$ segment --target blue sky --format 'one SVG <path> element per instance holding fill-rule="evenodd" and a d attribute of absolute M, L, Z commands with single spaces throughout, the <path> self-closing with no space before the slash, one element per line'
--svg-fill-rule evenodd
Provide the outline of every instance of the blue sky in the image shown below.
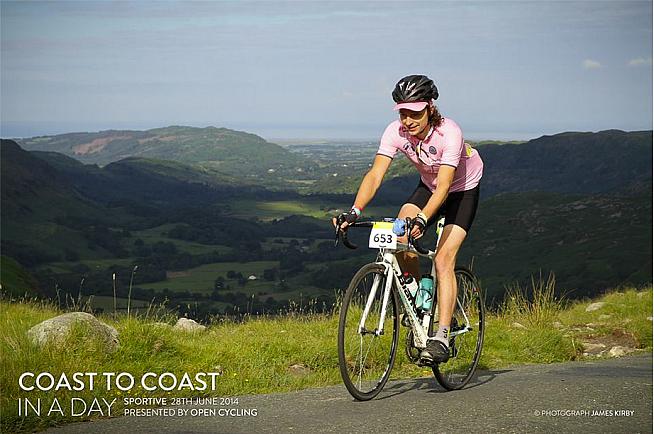
<path fill-rule="evenodd" d="M 437 103 L 444 115 L 455 119 L 469 139 L 523 139 L 565 131 L 595 131 L 612 128 L 633 130 L 652 129 L 652 2 L 612 1 L 298 2 L 157 2 L 137 1 L 14 2 L 1 1 L 1 136 L 9 137 L 122 128 L 144 129 L 170 125 L 221 126 L 253 132 L 267 138 L 377 138 L 394 116 L 390 94 L 396 81 L 405 74 L 424 73 L 436 80 L 441 96 Z"/>

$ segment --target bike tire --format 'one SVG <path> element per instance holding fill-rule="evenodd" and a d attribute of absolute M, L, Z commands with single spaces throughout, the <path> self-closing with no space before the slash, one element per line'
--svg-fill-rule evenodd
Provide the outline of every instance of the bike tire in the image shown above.
<path fill-rule="evenodd" d="M 450 359 L 444 363 L 435 364 L 432 368 L 434 374 L 439 384 L 448 390 L 457 390 L 463 388 L 470 380 L 474 374 L 482 353 L 485 327 L 485 318 L 484 295 L 478 280 L 471 271 L 463 267 L 458 267 L 454 270 L 457 281 L 457 304 L 453 313 L 452 326 L 452 331 L 460 330 L 465 323 L 462 308 L 467 316 L 472 330 L 450 338 Z"/>
<path fill-rule="evenodd" d="M 365 401 L 372 399 L 379 394 L 388 380 L 395 361 L 399 336 L 399 306 L 396 290 L 393 288 L 389 297 L 384 326 L 384 334 L 378 335 L 369 332 L 377 329 L 382 307 L 385 278 L 385 268 L 379 264 L 372 263 L 364 266 L 354 275 L 344 295 L 340 315 L 338 333 L 338 349 L 340 373 L 347 390 L 356 400 Z M 379 285 L 364 326 L 368 332 L 359 333 L 359 325 L 375 276 L 379 278 Z"/>

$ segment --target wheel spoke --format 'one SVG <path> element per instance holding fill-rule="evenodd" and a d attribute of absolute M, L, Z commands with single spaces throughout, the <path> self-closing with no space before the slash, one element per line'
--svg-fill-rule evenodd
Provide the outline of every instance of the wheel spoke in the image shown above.
<path fill-rule="evenodd" d="M 383 266 L 372 264 L 362 268 L 354 277 L 344 297 L 339 328 L 339 362 L 343 379 L 348 390 L 356 399 L 365 400 L 377 395 L 389 377 L 395 355 L 399 324 L 397 312 L 397 299 L 394 293 L 389 297 L 384 322 L 385 334 L 377 334 L 383 305 L 385 279 Z M 372 299 L 369 298 L 371 287 L 377 278 L 379 286 Z M 366 311 L 366 303 L 369 307 L 366 318 L 362 317 Z"/>
<path fill-rule="evenodd" d="M 443 387 L 450 390 L 463 387 L 470 379 L 474 373 L 480 356 L 483 342 L 483 328 L 484 314 L 483 301 L 474 276 L 468 271 L 457 269 L 455 274 L 457 278 L 457 304 L 453 315 L 452 324 L 456 323 L 456 329 L 467 330 L 452 337 L 450 345 L 456 353 L 449 361 L 434 367 L 434 374 Z"/>

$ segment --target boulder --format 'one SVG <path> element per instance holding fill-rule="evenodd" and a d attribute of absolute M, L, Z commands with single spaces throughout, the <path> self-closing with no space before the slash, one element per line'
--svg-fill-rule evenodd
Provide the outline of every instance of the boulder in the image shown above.
<path fill-rule="evenodd" d="M 50 344 L 63 344 L 69 335 L 73 328 L 82 328 L 90 339 L 94 339 L 103 344 L 107 352 L 114 352 L 119 346 L 118 333 L 116 329 L 100 321 L 91 314 L 83 312 L 71 312 L 49 319 L 38 324 L 31 328 L 28 332 L 28 336 L 33 343 L 41 347 Z"/>
<path fill-rule="evenodd" d="M 191 319 L 185 318 L 180 318 L 174 327 L 175 329 L 184 331 L 189 332 L 204 331 L 206 328 L 206 326 L 199 324 L 195 321 Z"/>

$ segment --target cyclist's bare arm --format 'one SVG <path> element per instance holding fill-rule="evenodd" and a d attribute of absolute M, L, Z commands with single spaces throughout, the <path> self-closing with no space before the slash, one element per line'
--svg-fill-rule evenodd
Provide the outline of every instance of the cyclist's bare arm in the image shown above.
<path fill-rule="evenodd" d="M 377 154 L 374 160 L 372 167 L 364 177 L 359 188 L 354 202 L 354 206 L 363 210 L 372 199 L 376 193 L 392 161 L 390 157 Z"/>
<path fill-rule="evenodd" d="M 365 208 L 375 195 L 392 161 L 390 157 L 377 154 L 371 168 L 364 177 L 359 187 L 353 206 L 361 210 Z M 347 221 L 342 223 L 341 229 L 345 229 L 348 225 Z M 334 217 L 333 222 L 334 226 L 336 226 L 336 220 Z"/>

